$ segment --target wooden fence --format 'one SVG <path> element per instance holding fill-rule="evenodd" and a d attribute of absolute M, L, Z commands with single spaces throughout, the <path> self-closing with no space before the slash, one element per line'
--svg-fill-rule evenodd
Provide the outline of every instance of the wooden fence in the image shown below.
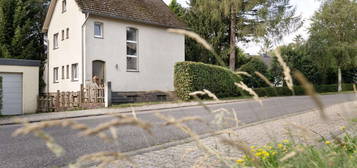
<path fill-rule="evenodd" d="M 105 105 L 105 90 L 103 85 L 94 87 L 90 85 L 85 87 L 84 88 L 82 84 L 81 87 L 80 91 L 76 92 L 64 92 L 58 91 L 55 93 L 51 93 L 41 94 L 38 99 L 38 112 L 49 112 L 62 111 L 80 109 L 93 108 L 104 107 Z"/>

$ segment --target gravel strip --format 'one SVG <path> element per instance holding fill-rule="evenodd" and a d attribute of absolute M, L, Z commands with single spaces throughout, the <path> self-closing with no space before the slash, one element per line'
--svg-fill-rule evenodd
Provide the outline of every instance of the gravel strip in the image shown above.
<path fill-rule="evenodd" d="M 295 135 L 307 137 L 312 142 L 317 142 L 312 140 L 320 137 L 314 133 L 309 134 L 303 131 L 305 129 L 309 129 L 314 131 L 323 136 L 328 137 L 333 133 L 336 134 L 340 133 L 339 128 L 348 124 L 345 118 L 357 117 L 357 103 L 351 102 L 332 106 L 325 110 L 330 120 L 325 121 L 320 118 L 318 111 L 313 111 L 293 116 L 243 127 L 235 130 L 240 140 L 244 140 L 250 145 L 262 146 L 273 141 L 280 141 L 289 137 L 287 129 L 288 128 L 294 131 L 289 132 Z M 212 157 L 210 158 L 205 157 L 204 152 L 197 148 L 195 141 L 159 150 L 140 154 L 130 157 L 135 164 L 134 166 L 128 163 L 122 162 L 108 166 L 108 168 L 127 168 L 131 167 L 148 168 L 166 168 L 211 167 L 219 167 L 220 163 Z M 221 152 L 230 157 L 237 158 L 241 156 L 241 153 L 225 145 L 220 142 L 221 138 L 227 135 L 220 135 L 202 139 L 201 142 Z"/>

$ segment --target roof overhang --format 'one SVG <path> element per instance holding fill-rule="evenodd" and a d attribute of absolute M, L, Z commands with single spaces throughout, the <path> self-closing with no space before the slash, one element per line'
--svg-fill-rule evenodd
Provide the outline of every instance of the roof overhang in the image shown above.
<path fill-rule="evenodd" d="M 12 59 L 4 58 L 0 58 L 0 65 L 4 65 L 21 66 L 32 66 L 39 67 L 41 65 L 41 61 L 37 60 L 33 60 L 17 59 Z"/>
<path fill-rule="evenodd" d="M 45 20 L 43 25 L 42 30 L 43 33 L 47 33 L 52 17 L 56 6 L 56 4 L 58 0 L 51 0 L 51 2 L 48 9 Z"/>

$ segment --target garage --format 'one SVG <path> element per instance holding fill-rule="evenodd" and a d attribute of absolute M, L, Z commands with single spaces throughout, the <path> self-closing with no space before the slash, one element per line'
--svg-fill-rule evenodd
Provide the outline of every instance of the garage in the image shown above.
<path fill-rule="evenodd" d="M 0 77 L 2 78 L 2 107 L 0 111 L 2 115 L 18 115 L 23 114 L 22 105 L 23 98 L 22 87 L 23 82 L 22 81 L 22 74 L 18 74 L 14 73 L 15 74 L 7 73 L 0 73 Z"/>
<path fill-rule="evenodd" d="M 5 116 L 13 115 L 20 115 L 34 113 L 37 111 L 37 99 L 39 92 L 39 71 L 40 61 L 29 60 L 15 59 L 8 59 L 0 58 L 0 115 L 7 115 Z"/>

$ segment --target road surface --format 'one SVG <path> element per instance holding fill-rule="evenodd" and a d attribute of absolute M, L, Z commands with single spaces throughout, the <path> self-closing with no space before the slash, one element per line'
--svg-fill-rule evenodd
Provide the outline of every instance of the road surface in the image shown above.
<path fill-rule="evenodd" d="M 46 147 L 42 140 L 30 135 L 15 137 L 10 136 L 20 125 L 0 126 L 0 168 L 48 168 L 56 166 L 61 167 L 73 162 L 79 157 L 83 155 L 103 151 L 115 151 L 128 152 L 183 139 L 189 137 L 176 128 L 171 126 L 162 126 L 163 121 L 154 116 L 158 112 L 178 118 L 190 116 L 198 116 L 208 122 L 214 120 L 214 116 L 199 106 L 189 107 L 165 110 L 144 112 L 138 113 L 137 117 L 154 125 L 152 129 L 153 135 L 149 135 L 141 129 L 129 126 L 118 128 L 119 141 L 117 145 L 105 143 L 97 137 L 77 137 L 78 132 L 66 128 L 58 127 L 46 129 L 47 132 L 55 138 L 57 143 L 61 145 L 66 151 L 66 155 L 60 158 L 56 158 Z M 208 106 L 212 109 L 217 109 L 224 108 L 230 110 L 235 110 L 241 122 L 247 123 L 251 123 L 286 115 L 310 110 L 316 107 L 309 97 L 303 96 L 295 96 L 293 97 L 286 97 L 268 98 L 263 101 L 264 106 L 261 106 L 256 102 L 252 100 L 239 102 L 214 105 Z M 321 96 L 323 103 L 328 106 L 349 101 L 356 100 L 355 94 L 341 94 L 339 95 L 327 95 Z M 112 120 L 110 116 L 101 116 L 99 117 L 88 117 L 75 119 L 79 122 L 87 125 L 93 127 L 104 122 Z M 186 124 L 200 135 L 220 129 L 211 125 L 207 125 L 197 122 L 190 122 Z"/>

